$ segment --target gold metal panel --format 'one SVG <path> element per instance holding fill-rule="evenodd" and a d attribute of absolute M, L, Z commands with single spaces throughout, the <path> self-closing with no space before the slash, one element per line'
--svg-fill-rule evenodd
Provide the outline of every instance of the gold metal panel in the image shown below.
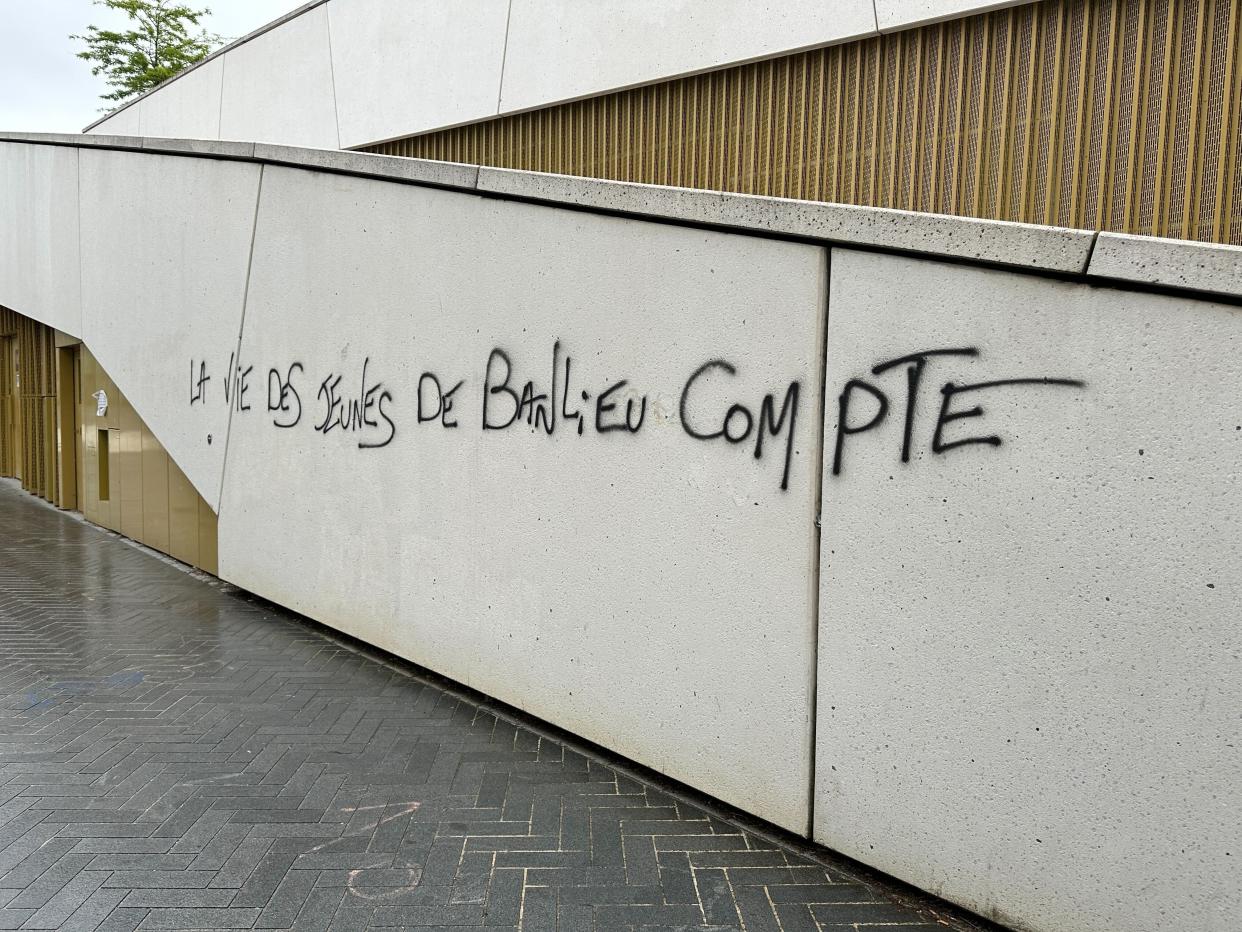
<path fill-rule="evenodd" d="M 169 458 L 168 462 L 169 516 L 170 534 L 168 552 L 174 557 L 186 563 L 197 565 L 199 544 L 199 497 L 182 471 Z"/>
<path fill-rule="evenodd" d="M 79 413 L 76 384 L 76 374 L 78 350 L 76 345 L 64 345 L 58 333 L 56 414 L 57 420 L 57 458 L 59 473 L 59 486 L 56 497 L 57 506 L 64 509 L 76 509 L 78 505 L 78 431 Z"/>
<path fill-rule="evenodd" d="M 114 401 L 120 425 L 118 454 L 116 460 L 119 475 L 121 492 L 120 505 L 121 509 L 120 529 L 123 534 L 138 541 L 144 538 L 143 505 L 143 448 L 142 441 L 143 425 L 127 399 L 118 394 Z"/>
<path fill-rule="evenodd" d="M 142 482 L 143 526 L 141 540 L 153 548 L 166 553 L 170 550 L 170 535 L 168 465 L 168 456 L 153 434 L 144 426 L 141 432 L 142 460 Z"/>
<path fill-rule="evenodd" d="M 809 52 L 763 61 L 368 147 L 380 153 L 653 183 L 1242 244 L 1242 0 L 1047 0 Z"/>
<path fill-rule="evenodd" d="M 9 310 L 0 307 L 0 472 L 19 475 L 26 489 L 66 507 L 78 507 L 89 520 L 215 573 L 217 564 L 217 521 L 213 514 L 94 357 L 80 342 Z M 94 393 L 102 388 L 108 395 L 107 414 L 99 417 Z"/>
<path fill-rule="evenodd" d="M 216 515 L 205 501 L 199 496 L 198 501 L 198 558 L 195 564 L 200 568 L 214 575 L 218 573 L 218 524 Z"/>

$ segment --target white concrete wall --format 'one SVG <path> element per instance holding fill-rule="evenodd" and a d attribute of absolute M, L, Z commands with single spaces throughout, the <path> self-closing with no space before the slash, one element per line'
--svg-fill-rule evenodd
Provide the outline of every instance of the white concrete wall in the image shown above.
<path fill-rule="evenodd" d="M 271 167 L 265 173 L 242 354 L 263 394 L 271 368 L 286 376 L 294 362 L 304 416 L 294 429 L 278 429 L 265 407 L 234 417 L 220 523 L 220 574 L 232 581 L 539 715 L 792 829 L 805 828 L 810 737 L 814 468 L 816 396 L 802 396 L 787 491 L 781 489 L 787 430 L 755 460 L 753 443 L 699 442 L 683 431 L 676 414 L 685 381 L 707 360 L 736 359 L 740 371 L 696 384 L 689 407 L 705 430 L 715 430 L 732 402 L 747 404 L 757 420 L 763 395 L 817 382 L 825 255 L 820 249 Z M 517 384 L 533 378 L 537 392 L 553 392 L 553 351 L 560 343 L 556 406 L 586 412 L 584 427 L 561 416 L 552 436 L 523 422 L 503 431 L 481 430 L 484 378 L 493 347 L 510 354 Z M 362 394 L 364 361 L 368 388 L 392 394 L 372 430 L 316 432 L 328 408 L 319 386 L 336 373 L 345 402 Z M 595 398 L 622 379 L 630 384 L 614 397 L 648 403 L 640 432 L 597 432 Z M 455 392 L 452 429 L 418 419 L 417 389 L 424 370 Z M 218 359 L 231 347 L 206 342 L 200 351 Z M 492 394 L 492 419 L 505 415 L 506 398 Z M 564 366 L 571 359 L 567 400 Z"/>
<path fill-rule="evenodd" d="M 340 148 L 327 5 L 317 7 L 263 36 L 260 41 L 242 44 L 219 59 L 223 65 L 223 93 L 217 138 L 327 148 Z"/>
<path fill-rule="evenodd" d="M 815 829 L 817 841 L 1020 928 L 1120 932 L 1186 928 L 1224 932 L 1238 928 L 1242 754 L 1238 741 L 1242 528 L 1237 471 L 1242 458 L 1242 413 L 1234 387 L 1242 381 L 1242 321 L 1235 307 L 837 249 L 833 251 L 827 374 Z M 873 429 L 845 437 L 840 475 L 833 475 L 840 395 L 849 379 L 860 379 L 887 395 L 889 415 Z M 983 415 L 947 421 L 943 443 L 996 435 L 1003 443 L 932 450 L 945 385 L 1027 377 L 1077 378 L 1086 386 L 1003 386 L 952 395 L 950 415 L 981 406 Z M 875 376 L 872 368 L 898 356 L 941 348 L 975 348 L 979 355 L 929 359 L 917 397 L 909 461 L 902 462 L 908 365 Z M 847 424 L 864 428 L 878 409 L 874 395 L 854 389 Z"/>
<path fill-rule="evenodd" d="M 650 82 L 655 78 L 692 73 L 803 48 L 826 45 L 875 33 L 875 19 L 872 0 L 780 0 L 774 3 L 751 0 L 628 0 L 624 3 L 584 3 L 579 0 L 512 0 L 500 111 L 531 109 L 555 101 L 577 98 Z"/>
<path fill-rule="evenodd" d="M 1022 3 L 1030 0 L 768 0 L 626 0 L 619 2 L 564 0 L 328 0 L 233 45 L 206 64 L 170 82 L 90 129 L 100 133 L 261 141 L 329 148 L 359 146 L 615 90 L 845 41 L 928 22 Z"/>
<path fill-rule="evenodd" d="M 436 127 L 468 122 L 496 113 L 505 53 L 509 0 L 468 0 L 452 4 L 442 0 L 334 0 L 326 6 L 331 23 L 337 102 L 341 123 L 341 146 L 349 148 L 408 134 L 404 127 Z"/>
<path fill-rule="evenodd" d="M 142 118 L 139 127 L 131 126 L 123 130 L 108 123 L 107 133 L 124 134 L 140 134 L 177 138 L 219 139 L 221 135 L 221 93 L 226 58 L 218 57 L 187 73 L 179 79 L 165 84 L 158 93 L 152 94 L 140 101 Z"/>
<path fill-rule="evenodd" d="M 82 331 L 78 213 L 78 149 L 38 147 L 0 142 L 0 255 L 0 304 L 13 308 L 29 308 L 29 316 L 76 336 Z"/>
<path fill-rule="evenodd" d="M 530 711 L 772 821 L 1023 930 L 1137 932 L 1172 926 L 1231 932 L 1241 911 L 1236 813 L 1242 809 L 1239 739 L 1242 531 L 1236 478 L 1242 427 L 1234 386 L 1242 380 L 1242 249 L 876 211 L 595 182 L 320 151 L 194 143 L 211 158 L 101 148 L 0 143 L 0 302 L 84 338 L 220 516 L 220 568 L 226 579 Z M 510 354 L 514 381 L 549 392 L 557 343 L 558 422 L 553 435 L 526 423 L 484 432 L 481 408 L 492 349 Z M 649 400 L 641 430 L 599 432 L 592 405 L 622 378 L 616 401 Z M 796 426 L 753 446 L 765 395 L 774 419 L 791 383 L 799 384 Z M 873 372 L 893 357 L 945 348 L 923 368 L 903 463 L 909 365 Z M 418 386 L 425 371 L 456 389 L 452 414 L 419 420 Z M 734 403 L 733 431 L 755 421 L 745 443 L 709 438 Z M 852 378 L 848 424 L 836 473 L 839 396 Z M 238 343 L 246 393 L 222 392 Z M 328 422 L 370 396 L 359 430 Z M 737 368 L 713 367 L 679 404 L 692 372 L 718 358 Z M 1082 384 L 976 385 L 1006 379 L 1079 380 Z M 201 362 L 210 378 L 203 402 L 191 402 Z M 80 314 L 66 285 L 76 268 L 83 286 Z M 888 413 L 871 428 L 879 392 Z M 822 485 L 822 541 L 814 539 Z"/>
<path fill-rule="evenodd" d="M 82 320 L 79 334 L 201 496 L 214 508 L 218 506 L 231 406 L 222 403 L 228 353 L 237 349 L 261 167 L 250 163 L 81 149 L 81 241 L 90 245 L 81 254 Z M 210 343 L 227 348 L 212 377 L 205 402 L 190 405 L 193 347 Z"/>

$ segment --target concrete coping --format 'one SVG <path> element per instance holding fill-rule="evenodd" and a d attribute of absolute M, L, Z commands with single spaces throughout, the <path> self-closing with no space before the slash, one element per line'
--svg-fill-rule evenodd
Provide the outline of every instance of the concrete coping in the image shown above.
<path fill-rule="evenodd" d="M 630 183 L 339 150 L 316 149 L 261 143 L 117 136 L 0 132 L 0 141 L 122 150 L 241 160 L 354 175 L 624 215 L 790 237 L 838 245 L 874 248 L 1038 272 L 1042 271 L 1242 297 L 1242 247 L 1184 241 L 906 211 Z"/>
<path fill-rule="evenodd" d="M 1242 298 L 1242 246 L 1102 232 L 1099 237 L 1087 271 L 1090 276 L 1114 280 L 1135 281 L 1153 285 L 1199 291 Z"/>
<path fill-rule="evenodd" d="M 1095 233 L 1088 231 L 897 210 L 621 182 L 481 167 L 478 191 L 554 203 L 746 230 L 754 230 L 833 243 L 883 248 L 993 264 L 1079 274 L 1085 270 Z"/>

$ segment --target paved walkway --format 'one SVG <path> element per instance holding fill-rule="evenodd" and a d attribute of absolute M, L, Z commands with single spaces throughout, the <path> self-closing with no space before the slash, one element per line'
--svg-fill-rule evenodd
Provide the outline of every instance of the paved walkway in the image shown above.
<path fill-rule="evenodd" d="M 827 868 L 418 677 L 397 663 L 382 662 L 218 581 L 203 578 L 50 508 L 0 481 L 0 929 L 433 929 L 614 930 L 801 930 L 975 928 L 887 898 L 881 888 L 829 863 Z"/>

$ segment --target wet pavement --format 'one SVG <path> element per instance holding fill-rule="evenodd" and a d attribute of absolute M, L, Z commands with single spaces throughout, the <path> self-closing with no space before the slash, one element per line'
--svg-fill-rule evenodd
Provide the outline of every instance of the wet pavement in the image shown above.
<path fill-rule="evenodd" d="M 481 929 L 576 932 L 623 930 L 894 930 L 908 932 L 985 927 L 826 853 L 816 853 L 685 791 L 477 697 L 49 507 L 4 481 L 0 483 L 0 929 Z"/>

